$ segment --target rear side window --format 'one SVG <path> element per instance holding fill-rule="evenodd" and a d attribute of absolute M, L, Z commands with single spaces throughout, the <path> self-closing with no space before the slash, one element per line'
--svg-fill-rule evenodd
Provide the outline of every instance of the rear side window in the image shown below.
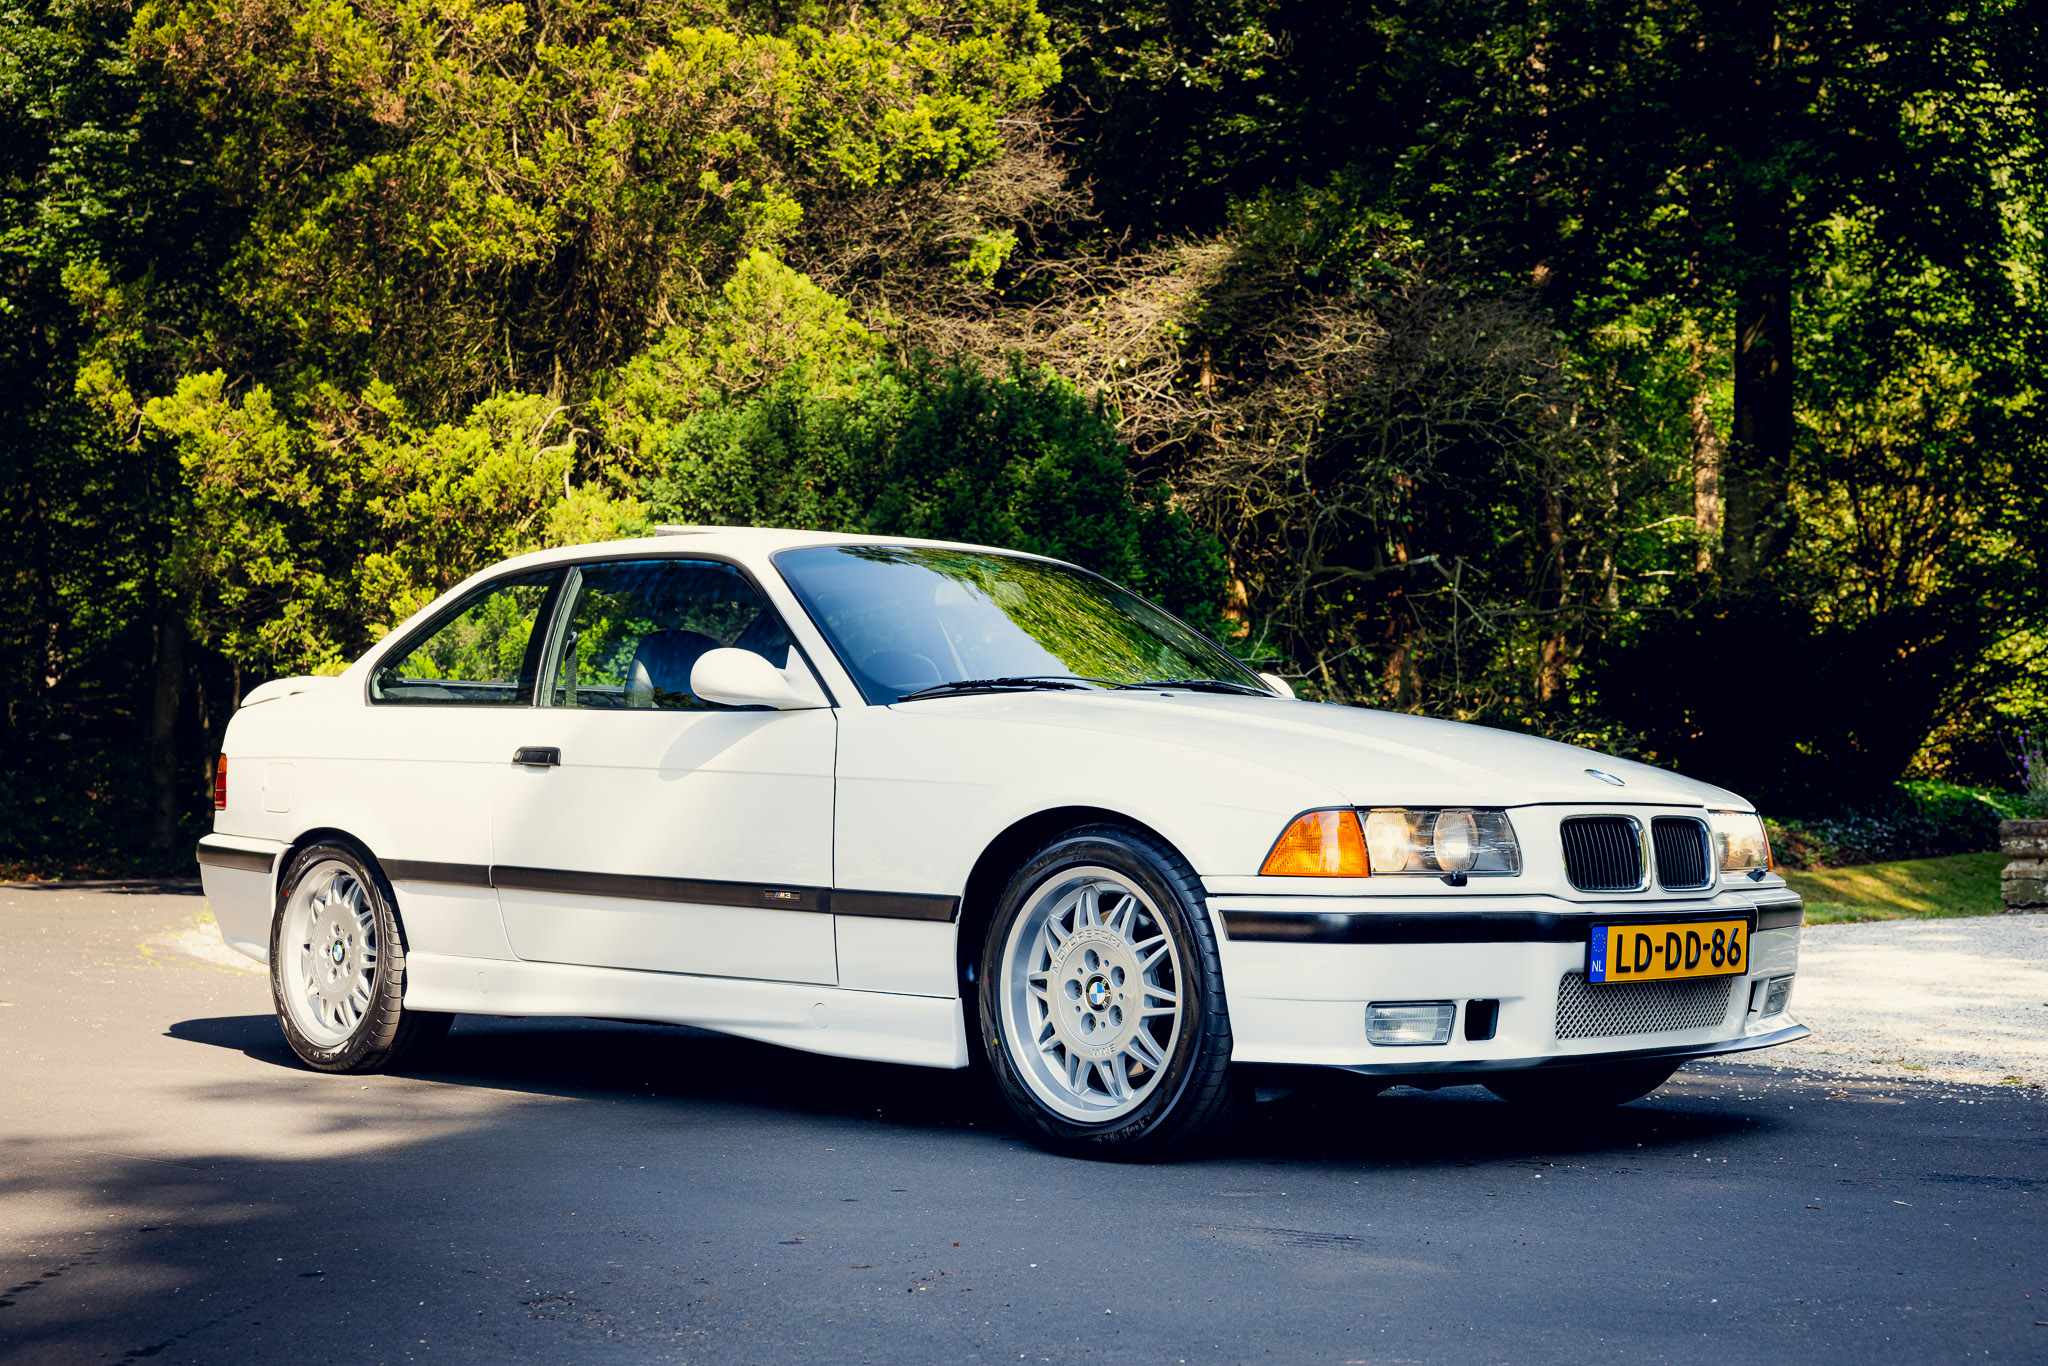
<path fill-rule="evenodd" d="M 546 696 L 548 705 L 608 709 L 704 710 L 726 708 L 698 699 L 690 690 L 690 677 L 697 659 L 712 648 L 735 647 L 759 653 L 778 669 L 787 668 L 792 646 L 779 616 L 737 569 L 719 562 L 668 558 L 593 564 L 573 570 L 565 590 L 571 597 Z"/>
<path fill-rule="evenodd" d="M 495 581 L 478 588 L 448 609 L 373 673 L 369 687 L 371 702 L 389 704 L 527 706 L 533 702 L 543 641 L 540 628 L 550 596 L 563 574 L 557 568 Z"/>

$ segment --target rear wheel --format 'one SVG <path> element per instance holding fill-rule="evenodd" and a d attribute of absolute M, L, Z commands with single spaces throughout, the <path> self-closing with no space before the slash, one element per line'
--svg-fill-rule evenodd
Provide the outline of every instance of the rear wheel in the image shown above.
<path fill-rule="evenodd" d="M 271 984 L 280 1025 L 293 1051 L 310 1067 L 328 1072 L 357 1073 L 385 1070 L 411 1051 L 445 1034 L 453 1017 L 445 1013 L 409 1011 L 403 1007 L 405 956 L 393 899 L 376 867 L 352 846 L 336 842 L 310 846 L 295 855 L 285 870 L 270 945 Z"/>
<path fill-rule="evenodd" d="M 1560 1112 L 1608 1108 L 1643 1098 L 1665 1083 L 1676 1072 L 1678 1064 L 1666 1060 L 1600 1063 L 1571 1067 L 1497 1074 L 1484 1083 L 1499 1098 L 1528 1107 Z"/>
<path fill-rule="evenodd" d="M 1004 1099 L 1048 1146 L 1084 1155 L 1150 1158 L 1214 1135 L 1241 1103 L 1241 1089 L 1230 1075 L 1231 1034 L 1216 943 L 1198 878 L 1170 848 L 1147 836 L 1108 825 L 1075 830 L 1051 842 L 1014 874 L 994 917 L 979 970 L 982 1045 Z"/>

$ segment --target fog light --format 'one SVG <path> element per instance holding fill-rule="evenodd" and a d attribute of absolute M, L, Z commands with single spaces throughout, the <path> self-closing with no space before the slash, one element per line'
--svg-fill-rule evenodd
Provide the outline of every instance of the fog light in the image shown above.
<path fill-rule="evenodd" d="M 1367 1013 L 1367 1034 L 1370 1044 L 1384 1046 L 1442 1045 L 1448 1041 L 1456 1012 L 1455 1002 L 1371 1003 Z"/>
<path fill-rule="evenodd" d="M 1771 980 L 1766 990 L 1761 1016 L 1769 1016 L 1781 1013 L 1787 1008 L 1793 982 L 1793 976 L 1783 976 Z"/>

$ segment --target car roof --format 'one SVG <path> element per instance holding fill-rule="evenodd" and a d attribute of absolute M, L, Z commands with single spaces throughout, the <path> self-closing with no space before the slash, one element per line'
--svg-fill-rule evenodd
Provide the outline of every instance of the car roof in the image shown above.
<path fill-rule="evenodd" d="M 1011 549 L 968 543 L 919 538 L 760 527 L 701 526 L 660 526 L 652 536 L 614 541 L 581 543 L 526 553 L 492 566 L 484 572 L 493 574 L 511 568 L 537 568 L 562 562 L 587 560 L 593 557 L 717 555 L 754 563 L 784 549 L 823 545 L 892 545 L 967 550 L 1037 559 L 1047 558 Z"/>

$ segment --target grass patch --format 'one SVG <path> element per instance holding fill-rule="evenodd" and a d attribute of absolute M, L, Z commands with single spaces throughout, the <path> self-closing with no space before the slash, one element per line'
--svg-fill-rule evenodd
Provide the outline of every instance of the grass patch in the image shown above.
<path fill-rule="evenodd" d="M 1870 864 L 1813 872 L 1783 871 L 1784 880 L 1806 901 L 1805 921 L 1814 924 L 1907 918 L 1935 918 L 2004 913 L 1999 874 L 2008 860 L 2004 854 L 1993 852 Z"/>

